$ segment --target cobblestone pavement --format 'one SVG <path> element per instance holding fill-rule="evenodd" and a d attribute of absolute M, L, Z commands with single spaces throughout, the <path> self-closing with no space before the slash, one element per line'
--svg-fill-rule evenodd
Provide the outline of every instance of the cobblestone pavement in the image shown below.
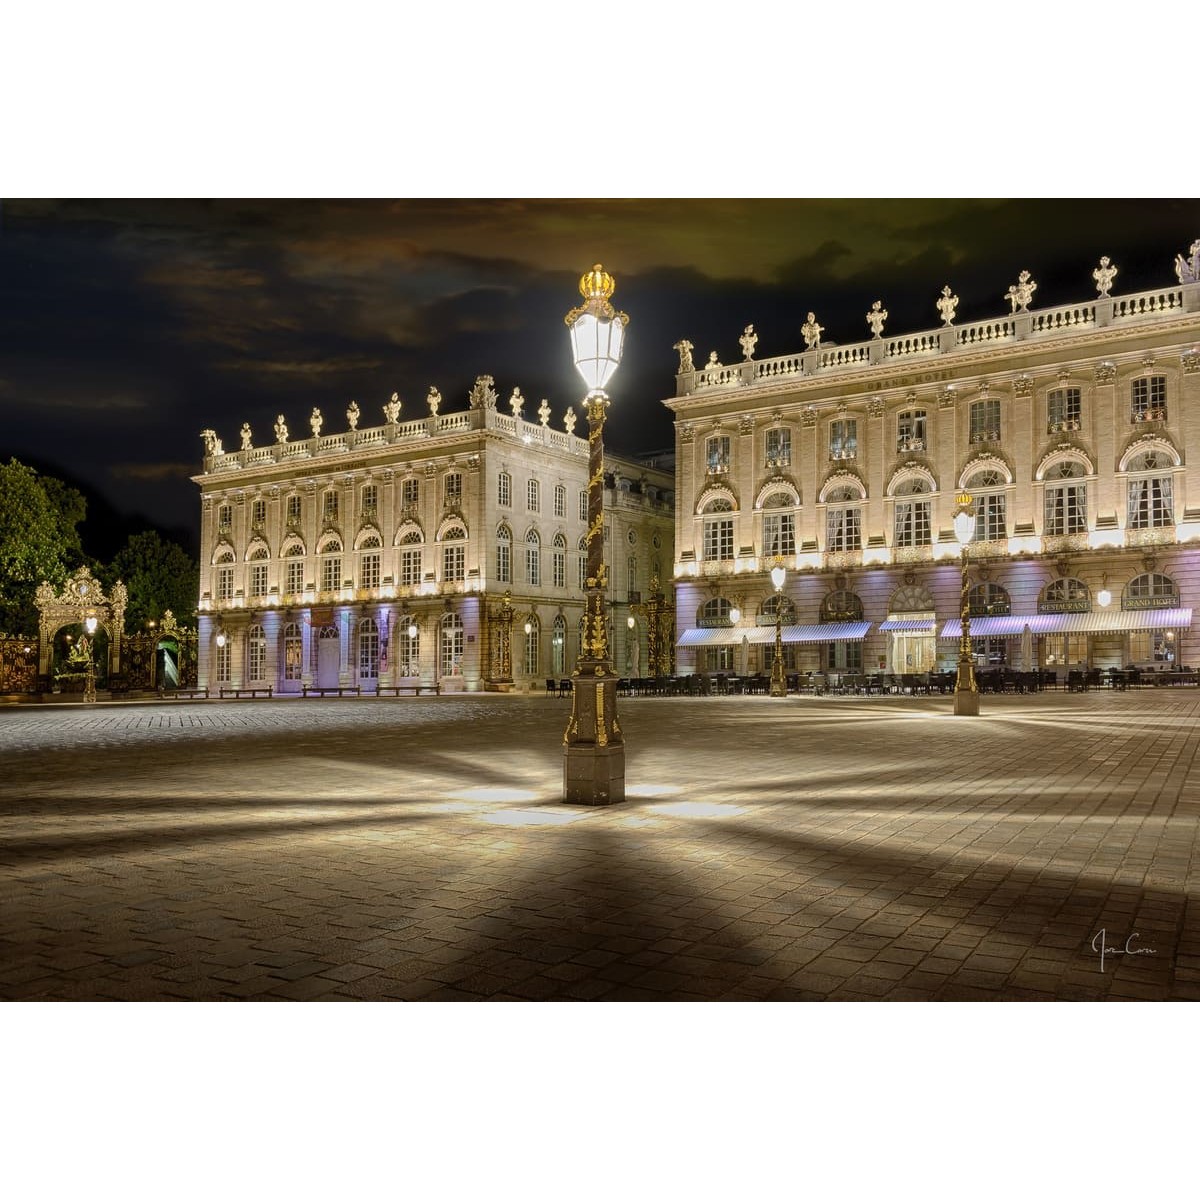
<path fill-rule="evenodd" d="M 1200 693 L 1189 688 L 983 698 L 983 718 L 952 718 L 949 698 L 635 698 L 621 701 L 630 800 L 607 810 L 559 805 L 566 701 L 512 696 L 13 707 L 0 711 L 0 999 L 939 999 L 1200 999 L 1200 918 L 1197 913 Z"/>

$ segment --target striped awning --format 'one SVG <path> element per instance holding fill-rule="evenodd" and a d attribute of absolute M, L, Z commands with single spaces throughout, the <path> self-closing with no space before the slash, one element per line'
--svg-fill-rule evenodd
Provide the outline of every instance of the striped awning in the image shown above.
<path fill-rule="evenodd" d="M 1193 609 L 1189 608 L 1138 610 L 1102 610 L 1089 613 L 1033 614 L 1014 616 L 972 618 L 970 624 L 971 637 L 1021 637 L 1027 624 L 1032 635 L 1058 633 L 1099 633 L 1171 628 L 1184 628 L 1191 625 Z M 946 621 L 940 633 L 941 639 L 958 639 L 961 635 L 961 620 Z"/>
<path fill-rule="evenodd" d="M 690 629 L 684 630 L 676 643 L 677 647 L 690 647 L 740 645 L 744 642 L 751 645 L 774 643 L 775 627 L 768 626 L 743 626 L 722 628 Z M 782 629 L 782 641 L 789 644 L 863 640 L 871 628 L 871 621 L 826 623 L 814 625 L 785 625 Z"/>
<path fill-rule="evenodd" d="M 933 632 L 936 622 L 932 617 L 924 619 L 898 619 L 884 621 L 879 627 L 881 632 L 901 632 L 924 633 Z"/>

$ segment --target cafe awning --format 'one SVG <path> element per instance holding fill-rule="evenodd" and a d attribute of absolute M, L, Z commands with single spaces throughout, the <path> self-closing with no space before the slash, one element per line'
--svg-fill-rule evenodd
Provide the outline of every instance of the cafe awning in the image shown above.
<path fill-rule="evenodd" d="M 744 639 L 750 645 L 774 643 L 775 627 L 771 625 L 685 629 L 675 645 L 682 648 L 710 646 L 741 645 Z M 863 640 L 871 627 L 871 622 L 835 622 L 812 625 L 785 625 L 782 629 L 782 641 L 789 644 Z"/>
<path fill-rule="evenodd" d="M 936 623 L 932 617 L 923 619 L 892 619 L 882 622 L 879 628 L 881 632 L 897 632 L 928 633 L 933 631 Z"/>
<path fill-rule="evenodd" d="M 1087 613 L 1039 614 L 972 618 L 970 622 L 971 637 L 1020 637 L 1028 624 L 1032 635 L 1067 633 L 1100 633 L 1187 627 L 1191 625 L 1193 609 L 1188 608 L 1137 610 L 1103 610 Z M 958 639 L 961 635 L 961 621 L 957 619 L 945 622 L 940 634 L 941 639 Z"/>

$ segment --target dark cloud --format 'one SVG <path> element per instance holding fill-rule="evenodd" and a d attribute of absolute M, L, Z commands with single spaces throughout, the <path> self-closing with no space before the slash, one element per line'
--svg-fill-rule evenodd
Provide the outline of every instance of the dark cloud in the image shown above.
<path fill-rule="evenodd" d="M 561 317 L 577 300 L 577 277 L 596 260 L 618 277 L 616 303 L 632 317 L 626 359 L 614 382 L 611 439 L 627 450 L 670 444 L 670 417 L 660 401 L 674 392 L 674 341 L 688 336 L 702 362 L 714 348 L 725 362 L 738 358 L 737 335 L 752 320 L 760 334 L 759 357 L 794 351 L 806 311 L 816 311 L 830 341 L 853 342 L 866 336 L 865 312 L 877 298 L 890 310 L 889 330 L 918 330 L 938 324 L 933 304 L 946 282 L 960 295 L 963 320 L 1003 312 L 1003 293 L 1024 267 L 1039 279 L 1039 304 L 1063 303 L 1091 294 L 1090 267 L 1105 253 L 1120 266 L 1119 292 L 1170 283 L 1172 257 L 1200 234 L 1200 208 L 1195 201 L 853 200 L 464 200 L 411 201 L 81 201 L 7 203 L 0 214 L 0 402 L 7 451 L 53 460 L 103 490 L 121 510 L 141 507 L 177 524 L 197 522 L 194 487 L 183 478 L 199 466 L 199 430 L 210 426 L 231 446 L 245 420 L 263 437 L 280 410 L 299 428 L 317 405 L 336 429 L 351 398 L 370 414 L 395 390 L 412 413 L 431 384 L 461 408 L 476 374 L 492 374 L 503 396 L 516 386 L 536 401 L 546 395 L 556 416 L 579 397 Z"/>

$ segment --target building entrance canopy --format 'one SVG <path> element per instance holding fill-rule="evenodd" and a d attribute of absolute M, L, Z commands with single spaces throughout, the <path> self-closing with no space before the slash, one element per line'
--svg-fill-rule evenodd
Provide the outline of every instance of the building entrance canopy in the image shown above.
<path fill-rule="evenodd" d="M 682 647 L 740 645 L 745 641 L 749 644 L 773 644 L 775 636 L 775 626 L 763 626 L 704 629 L 695 628 L 684 630 L 676 645 Z M 841 641 L 861 641 L 871 628 L 871 621 L 829 623 L 813 625 L 786 625 L 782 627 L 782 641 L 789 644 L 834 642 Z"/>
<path fill-rule="evenodd" d="M 971 637 L 1020 637 L 1027 625 L 1033 635 L 1068 633 L 1101 633 L 1170 628 L 1185 628 L 1191 626 L 1193 609 L 1189 608 L 1142 610 L 1105 610 L 1087 613 L 1039 614 L 970 618 Z M 956 619 L 945 622 L 940 634 L 940 639 L 958 639 L 961 635 L 961 621 Z"/>

